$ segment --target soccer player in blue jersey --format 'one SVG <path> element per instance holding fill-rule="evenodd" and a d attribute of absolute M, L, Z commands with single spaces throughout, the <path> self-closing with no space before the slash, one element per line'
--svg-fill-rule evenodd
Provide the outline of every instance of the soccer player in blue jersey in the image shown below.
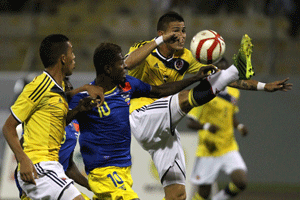
<path fill-rule="evenodd" d="M 219 71 L 213 66 L 203 66 L 196 75 L 183 80 L 164 84 L 158 86 L 150 85 L 136 78 L 126 75 L 126 65 L 119 46 L 111 43 L 102 43 L 96 49 L 94 55 L 94 64 L 97 74 L 96 79 L 90 84 L 104 87 L 105 99 L 103 106 L 91 110 L 80 114 L 73 113 L 75 114 L 68 119 L 76 118 L 80 125 L 81 134 L 79 139 L 80 147 L 88 177 L 90 187 L 96 196 L 96 199 L 102 199 L 106 198 L 117 199 L 123 197 L 123 199 L 138 199 L 138 195 L 131 189 L 132 183 L 132 179 L 130 174 L 131 158 L 130 152 L 131 132 L 132 132 L 144 149 L 150 152 L 158 170 L 159 174 L 167 185 L 180 182 L 183 186 L 185 182 L 185 164 L 183 151 L 180 142 L 179 136 L 175 128 L 179 122 L 192 108 L 203 104 L 214 98 L 217 92 L 223 90 L 228 84 L 245 76 L 245 70 L 240 71 L 236 68 L 232 67 L 226 70 Z M 140 97 L 160 98 L 152 103 L 135 110 L 130 115 L 129 108 L 132 98 L 138 98 Z M 81 92 L 73 97 L 69 105 L 71 109 L 77 109 L 77 105 L 80 100 L 89 96 L 88 92 Z M 180 91 L 188 86 L 200 81 L 199 85 L 190 90 Z M 163 36 L 165 40 L 172 40 L 175 36 L 172 34 Z M 208 71 L 213 72 L 208 77 Z M 246 68 L 246 66 L 240 66 L 241 69 Z M 221 77 L 222 82 L 218 81 Z M 183 194 L 182 199 L 186 198 Z"/>
<path fill-rule="evenodd" d="M 74 111 L 69 111 L 64 88 L 64 78 L 71 75 L 75 67 L 75 56 L 73 52 L 72 44 L 66 36 L 59 34 L 53 34 L 44 38 L 40 46 L 40 56 L 45 69 L 43 73 L 35 78 L 33 81 L 26 85 L 14 104 L 11 107 L 11 114 L 7 119 L 2 129 L 4 136 L 15 155 L 19 164 L 18 175 L 18 180 L 23 191 L 32 199 L 41 199 L 80 200 L 84 199 L 78 190 L 73 184 L 73 180 L 68 178 L 65 174 L 62 165 L 58 162 L 60 145 L 64 135 L 67 115 Z M 95 86 L 85 86 L 70 92 L 72 94 L 86 89 L 91 93 L 91 97 L 96 97 L 103 94 L 103 89 Z M 81 101 L 76 111 L 80 112 L 95 106 L 97 102 L 91 102 L 95 99 L 90 98 Z M 16 132 L 16 128 L 22 122 L 24 126 L 24 151 L 20 143 Z"/>
<path fill-rule="evenodd" d="M 131 98 L 143 96 L 152 97 L 164 97 L 178 92 L 191 84 L 201 80 L 207 76 L 207 71 L 216 69 L 212 66 L 202 68 L 197 75 L 183 81 L 159 86 L 152 86 L 130 76 L 126 76 L 125 71 L 124 58 L 121 53 L 121 48 L 117 45 L 109 43 L 103 43 L 95 50 L 94 59 L 94 64 L 96 69 L 97 77 L 91 84 L 103 87 L 105 92 L 105 100 L 103 106 L 98 108 L 94 108 L 90 111 L 73 116 L 78 120 L 81 134 L 79 140 L 80 148 L 88 178 L 90 187 L 99 200 L 107 198 L 116 199 L 123 197 L 123 199 L 138 199 L 138 195 L 133 191 L 131 187 L 133 183 L 130 172 L 131 160 L 130 150 L 131 136 L 131 132 L 129 120 L 129 107 Z M 78 102 L 82 99 L 89 96 L 88 92 L 83 92 L 74 96 L 69 105 L 71 109 L 76 109 Z M 163 99 L 162 107 L 165 108 L 168 101 L 168 99 Z M 185 96 L 185 101 L 181 103 L 188 103 L 188 96 Z M 211 99 L 214 95 L 209 93 L 207 98 Z"/>

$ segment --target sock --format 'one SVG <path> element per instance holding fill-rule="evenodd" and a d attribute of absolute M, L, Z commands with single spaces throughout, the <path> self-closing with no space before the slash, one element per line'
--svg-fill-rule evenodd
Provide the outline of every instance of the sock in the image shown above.
<path fill-rule="evenodd" d="M 226 194 L 224 190 L 222 190 L 219 192 L 210 199 L 215 200 L 227 200 L 231 198 L 228 194 Z"/>
<path fill-rule="evenodd" d="M 196 192 L 192 198 L 192 200 L 206 200 L 202 197 Z"/>
<path fill-rule="evenodd" d="M 214 196 L 213 195 L 212 200 L 225 200 L 230 199 L 235 196 L 241 191 L 234 183 L 230 182 L 226 187 L 226 188 L 222 190 Z"/>
<path fill-rule="evenodd" d="M 237 195 L 241 190 L 232 182 L 231 182 L 226 186 L 225 191 L 226 193 L 233 197 Z"/>
<path fill-rule="evenodd" d="M 225 70 L 221 70 L 218 72 L 207 77 L 207 79 L 211 85 L 212 89 L 212 91 L 215 93 L 213 94 L 217 94 L 221 91 L 224 90 L 226 86 L 232 82 L 239 80 L 238 72 L 237 68 L 233 65 L 230 66 L 230 67 Z"/>
<path fill-rule="evenodd" d="M 199 85 L 192 89 L 189 93 L 189 101 L 190 105 L 194 107 L 202 105 L 208 102 L 214 98 L 216 94 L 225 89 L 226 86 L 232 82 L 233 82 L 239 79 L 238 72 L 238 71 L 234 65 L 231 65 L 228 69 L 224 70 L 220 70 L 220 71 L 207 77 L 208 78 L 202 81 L 201 81 Z"/>

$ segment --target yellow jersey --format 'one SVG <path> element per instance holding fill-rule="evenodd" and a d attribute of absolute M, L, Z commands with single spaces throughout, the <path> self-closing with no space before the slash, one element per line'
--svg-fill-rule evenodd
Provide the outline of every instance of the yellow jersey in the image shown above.
<path fill-rule="evenodd" d="M 44 71 L 41 75 L 37 76 L 33 81 L 26 85 L 14 104 L 11 106 L 11 112 L 15 119 L 24 124 L 24 151 L 32 161 L 35 164 L 44 161 L 58 161 L 58 154 L 64 134 L 66 123 L 66 118 L 68 110 L 68 105 L 64 89 L 64 82 L 62 87 L 57 84 L 50 74 Z"/>
<path fill-rule="evenodd" d="M 149 56 L 138 66 L 135 69 L 129 70 L 128 74 L 141 80 L 151 85 L 155 85 L 157 86 L 169 82 L 173 82 L 177 81 L 182 80 L 186 73 L 197 73 L 202 66 L 205 66 L 198 62 L 192 55 L 191 51 L 185 48 L 182 50 L 178 51 L 170 58 L 165 58 L 157 49 L 153 50 Z M 150 104 L 157 99 L 146 98 L 142 98 L 132 99 L 130 107 L 130 113 L 135 110 L 145 105 Z M 142 42 L 135 43 L 130 49 L 128 54 L 151 41 L 140 41 Z"/>
<path fill-rule="evenodd" d="M 214 99 L 207 103 L 199 107 L 193 108 L 187 115 L 202 124 L 209 123 L 219 126 L 220 130 L 215 133 L 212 133 L 206 130 L 202 129 L 198 131 L 199 138 L 196 156 L 200 157 L 207 156 L 220 156 L 230 151 L 238 150 L 238 145 L 235 139 L 234 133 L 233 118 L 234 114 L 239 111 L 237 104 L 238 99 L 240 94 L 239 90 L 234 88 L 226 87 L 226 89 L 217 95 Z M 210 145 L 214 145 L 215 149 L 212 151 L 210 151 Z"/>

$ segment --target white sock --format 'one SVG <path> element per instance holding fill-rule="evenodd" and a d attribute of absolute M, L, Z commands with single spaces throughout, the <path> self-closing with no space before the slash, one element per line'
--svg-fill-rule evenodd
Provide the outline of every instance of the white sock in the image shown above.
<path fill-rule="evenodd" d="M 227 200 L 231 198 L 228 194 L 225 193 L 224 189 L 222 190 L 215 195 L 210 199 L 214 200 Z"/>
<path fill-rule="evenodd" d="M 228 69 L 224 70 L 220 70 L 220 71 L 207 77 L 208 82 L 209 81 L 211 86 L 214 93 L 214 94 L 218 94 L 220 91 L 224 90 L 226 86 L 232 82 L 237 81 L 239 78 L 238 73 L 239 73 L 237 69 L 234 65 L 231 65 Z"/>

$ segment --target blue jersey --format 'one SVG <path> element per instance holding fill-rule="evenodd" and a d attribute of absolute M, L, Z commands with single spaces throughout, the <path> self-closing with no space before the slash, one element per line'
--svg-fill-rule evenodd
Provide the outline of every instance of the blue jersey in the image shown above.
<path fill-rule="evenodd" d="M 118 86 L 111 90 L 105 93 L 105 100 L 103 106 L 94 108 L 90 111 L 81 114 L 77 117 L 80 127 L 80 137 L 79 139 L 80 149 L 87 173 L 96 168 L 109 166 L 126 167 L 131 165 L 131 156 L 130 152 L 131 136 L 129 118 L 129 107 L 131 98 L 147 96 L 151 90 L 151 86 L 131 76 L 126 76 L 124 87 Z M 80 100 L 89 96 L 87 92 L 83 92 L 74 96 L 69 104 L 70 109 L 75 108 Z M 95 82 L 90 83 L 95 85 Z"/>
<path fill-rule="evenodd" d="M 70 155 L 71 157 L 72 153 L 74 150 L 77 143 L 77 139 L 79 135 L 79 125 L 77 121 L 78 120 L 73 120 L 69 125 L 65 127 L 65 134 L 63 139 L 59 153 L 59 163 L 63 165 L 64 171 L 66 171 L 68 167 L 69 163 Z"/>

